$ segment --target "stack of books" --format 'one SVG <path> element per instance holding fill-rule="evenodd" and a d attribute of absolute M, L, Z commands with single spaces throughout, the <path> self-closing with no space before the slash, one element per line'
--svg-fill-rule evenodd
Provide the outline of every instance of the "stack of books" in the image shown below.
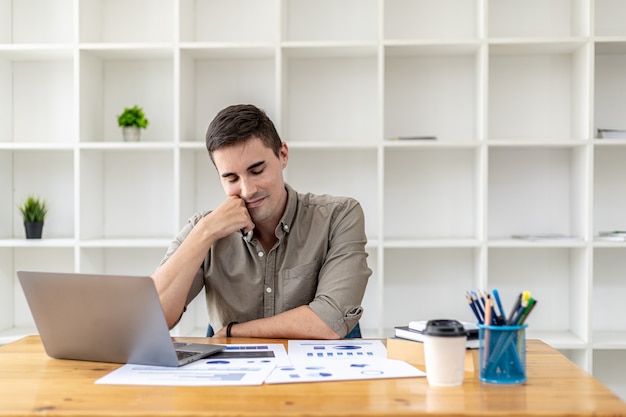
<path fill-rule="evenodd" d="M 421 320 L 417 321 L 413 321 L 409 322 L 408 326 L 395 326 L 395 337 L 402 339 L 423 342 L 424 338 L 424 331 L 426 326 L 427 320 Z M 467 337 L 466 347 L 469 349 L 479 349 L 479 331 L 477 325 L 469 322 L 460 321 L 466 331 Z"/>

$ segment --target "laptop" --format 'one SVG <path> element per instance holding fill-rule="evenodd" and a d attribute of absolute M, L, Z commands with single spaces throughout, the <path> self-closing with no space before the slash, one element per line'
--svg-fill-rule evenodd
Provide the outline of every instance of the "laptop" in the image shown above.
<path fill-rule="evenodd" d="M 223 350 L 226 346 L 200 343 L 173 343 L 153 280 L 148 276 L 133 276 L 17 271 L 18 277 L 47 355 L 51 358 L 176 367 L 201 359 Z"/>

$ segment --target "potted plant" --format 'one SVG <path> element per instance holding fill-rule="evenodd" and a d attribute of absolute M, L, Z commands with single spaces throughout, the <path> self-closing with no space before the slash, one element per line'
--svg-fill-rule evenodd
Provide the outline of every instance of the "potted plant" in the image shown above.
<path fill-rule="evenodd" d="M 23 218 L 25 229 L 27 239 L 40 239 L 42 236 L 42 232 L 44 221 L 48 211 L 48 209 L 46 201 L 32 195 L 26 198 L 18 208 Z"/>
<path fill-rule="evenodd" d="M 147 128 L 149 122 L 146 118 L 142 108 L 141 108 L 136 105 L 132 107 L 125 107 L 121 115 L 118 116 L 118 125 L 122 127 L 123 135 L 125 141 L 138 141 L 140 137 L 140 129 Z"/>

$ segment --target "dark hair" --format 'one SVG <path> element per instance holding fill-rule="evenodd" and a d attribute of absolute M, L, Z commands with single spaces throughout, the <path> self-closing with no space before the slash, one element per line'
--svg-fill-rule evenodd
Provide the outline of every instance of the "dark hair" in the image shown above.
<path fill-rule="evenodd" d="M 251 105 L 243 104 L 229 106 L 220 111 L 209 125 L 206 135 L 206 147 L 212 160 L 214 151 L 222 147 L 232 146 L 247 141 L 253 137 L 257 137 L 262 141 L 264 145 L 273 150 L 274 154 L 278 157 L 282 143 L 273 123 L 263 110 Z"/>

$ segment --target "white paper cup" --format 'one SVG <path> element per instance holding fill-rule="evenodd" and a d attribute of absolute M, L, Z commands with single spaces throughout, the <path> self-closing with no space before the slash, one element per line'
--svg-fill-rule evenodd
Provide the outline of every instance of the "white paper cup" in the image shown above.
<path fill-rule="evenodd" d="M 426 376 L 429 384 L 433 386 L 458 386 L 463 383 L 464 375 L 464 368 L 466 344 L 466 334 L 461 323 L 454 320 L 431 320 L 427 324 L 424 334 L 424 349 L 426 372 Z"/>

